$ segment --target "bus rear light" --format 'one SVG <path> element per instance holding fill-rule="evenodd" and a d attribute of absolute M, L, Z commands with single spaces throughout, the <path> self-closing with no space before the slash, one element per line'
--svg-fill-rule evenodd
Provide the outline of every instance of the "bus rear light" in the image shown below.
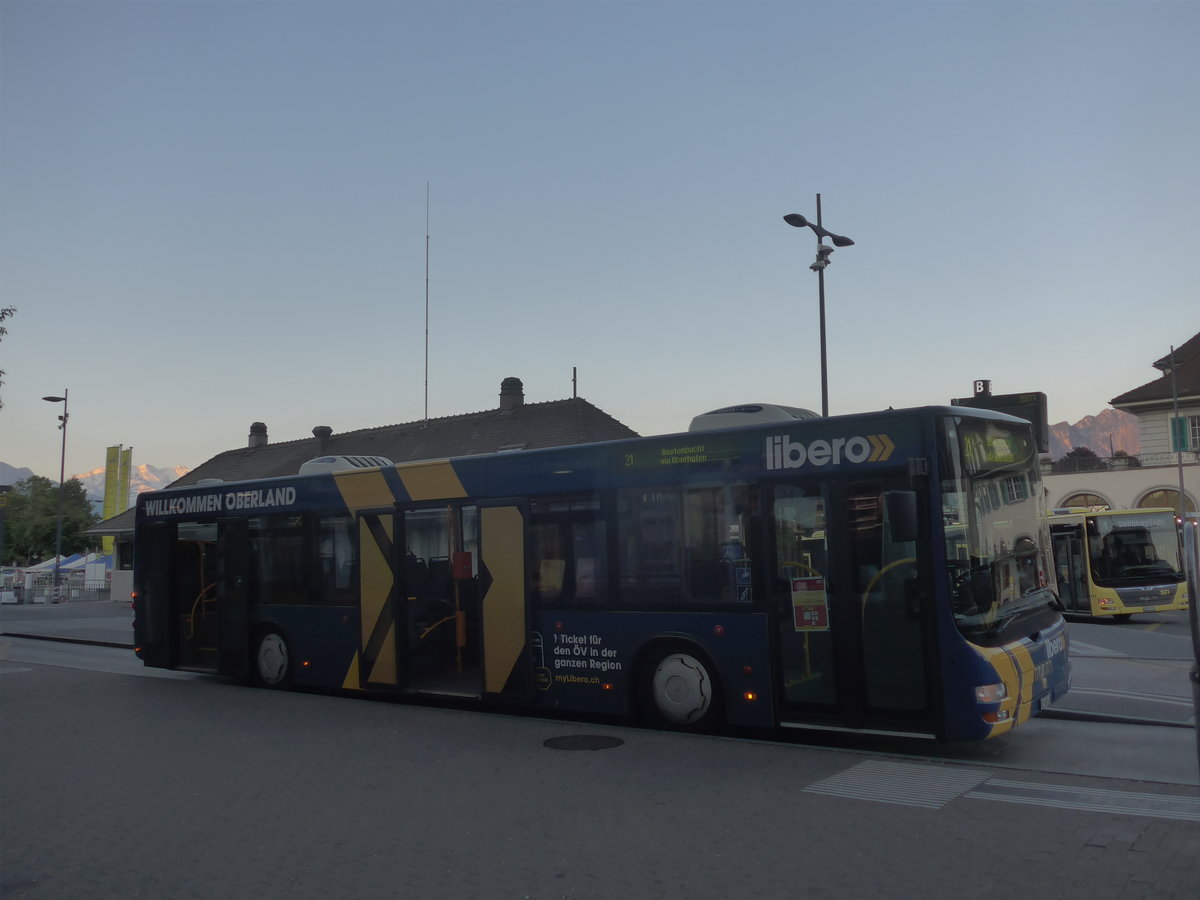
<path fill-rule="evenodd" d="M 745 676 L 749 676 L 753 674 L 753 668 L 749 665 L 745 665 L 743 668 L 743 673 Z"/>
<path fill-rule="evenodd" d="M 602 690 L 607 691 L 613 691 L 615 686 L 611 683 L 603 683 L 601 686 Z"/>
<path fill-rule="evenodd" d="M 718 624 L 714 626 L 713 631 L 714 636 L 719 637 L 724 635 L 725 630 L 723 625 Z"/>
<path fill-rule="evenodd" d="M 1002 683 L 997 684 L 976 686 L 975 690 L 976 700 L 980 703 L 999 703 L 1007 697 L 1007 687 Z"/>
<path fill-rule="evenodd" d="M 306 669 L 311 667 L 311 661 L 307 660 L 303 660 L 301 664 L 302 668 L 306 668 Z"/>
<path fill-rule="evenodd" d="M 743 693 L 743 701 L 752 703 L 757 701 L 758 697 L 757 693 L 752 691 L 748 691 Z"/>

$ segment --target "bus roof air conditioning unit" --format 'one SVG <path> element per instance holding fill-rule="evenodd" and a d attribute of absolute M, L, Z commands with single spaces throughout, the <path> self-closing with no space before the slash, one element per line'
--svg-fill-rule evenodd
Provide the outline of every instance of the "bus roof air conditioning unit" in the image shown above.
<path fill-rule="evenodd" d="M 695 432 L 717 430 L 733 427 L 819 418 L 819 414 L 811 410 L 775 404 L 753 403 L 720 408 L 694 417 L 688 429 L 689 432 Z"/>
<path fill-rule="evenodd" d="M 384 467 L 395 465 L 392 461 L 386 458 L 377 456 L 326 456 L 309 460 L 300 466 L 299 474 L 303 475 L 307 474 L 339 472 L 360 469 Z"/>

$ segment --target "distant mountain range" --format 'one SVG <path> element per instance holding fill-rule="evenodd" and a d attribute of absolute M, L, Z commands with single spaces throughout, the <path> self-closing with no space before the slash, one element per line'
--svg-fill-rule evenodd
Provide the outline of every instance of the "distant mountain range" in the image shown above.
<path fill-rule="evenodd" d="M 0 461 L 0 485 L 14 484 L 35 475 L 29 468 L 16 468 Z"/>
<path fill-rule="evenodd" d="M 131 498 L 144 491 L 161 489 L 189 472 L 190 468 L 179 466 L 164 468 L 143 464 L 134 467 L 131 472 L 130 483 Z M 79 479 L 89 499 L 98 504 L 103 503 L 105 470 L 102 466 L 89 472 L 81 473 L 71 476 Z M 33 471 L 27 468 L 17 468 L 0 461 L 0 485 L 16 483 L 34 475 Z"/>
<path fill-rule="evenodd" d="M 1121 451 L 1131 456 L 1140 454 L 1140 439 L 1137 416 L 1114 409 L 1107 409 L 1095 416 L 1088 416 L 1072 425 L 1062 422 L 1050 426 L 1050 454 L 1052 459 L 1058 460 L 1077 447 L 1086 446 L 1099 457 L 1108 458 Z"/>

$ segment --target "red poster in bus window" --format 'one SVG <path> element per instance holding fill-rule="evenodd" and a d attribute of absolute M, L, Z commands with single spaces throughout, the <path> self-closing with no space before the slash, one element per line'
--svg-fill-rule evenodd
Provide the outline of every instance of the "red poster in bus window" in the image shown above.
<path fill-rule="evenodd" d="M 829 630 L 829 610 L 824 578 L 792 578 L 791 587 L 795 628 L 797 632 Z"/>

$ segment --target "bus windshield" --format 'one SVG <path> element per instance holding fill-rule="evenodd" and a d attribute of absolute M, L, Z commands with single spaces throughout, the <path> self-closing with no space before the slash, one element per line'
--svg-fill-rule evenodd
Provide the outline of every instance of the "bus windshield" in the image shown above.
<path fill-rule="evenodd" d="M 1183 581 L 1184 576 L 1180 560 L 1180 547 L 1176 520 L 1173 513 L 1163 511 L 1114 516 L 1087 516 L 1088 543 L 1093 581 L 1100 586 L 1152 584 Z"/>
<path fill-rule="evenodd" d="M 1047 535 L 1036 449 L 1031 429 L 1000 422 L 962 419 L 948 423 L 942 471 L 943 511 L 947 565 L 955 620 L 964 636 L 977 643 L 993 645 L 1005 639 L 1006 628 L 1031 614 L 1045 612 L 1057 601 L 1047 582 L 1049 541 Z"/>

